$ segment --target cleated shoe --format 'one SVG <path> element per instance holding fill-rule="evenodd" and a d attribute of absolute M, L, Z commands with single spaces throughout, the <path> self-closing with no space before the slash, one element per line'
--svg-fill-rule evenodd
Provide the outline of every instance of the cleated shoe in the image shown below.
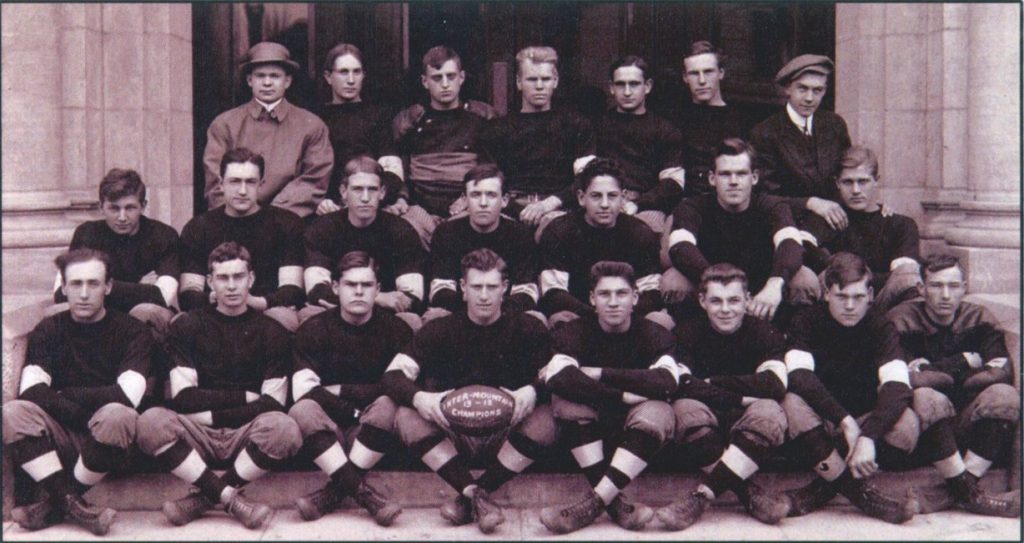
<path fill-rule="evenodd" d="M 479 528 L 482 533 L 487 534 L 493 533 L 498 526 L 506 521 L 501 508 L 490 499 L 488 493 L 481 488 L 477 488 L 474 492 L 472 502 L 473 515 L 477 522 Z"/>
<path fill-rule="evenodd" d="M 778 524 L 781 520 L 789 515 L 791 507 L 791 500 L 784 494 L 771 492 L 752 481 L 748 481 L 736 493 L 740 501 L 751 516 L 763 523 L 771 525 Z"/>
<path fill-rule="evenodd" d="M 1005 493 L 1001 496 L 991 495 L 979 487 L 978 479 L 972 475 L 964 474 L 963 485 L 951 484 L 957 504 L 966 511 L 980 515 L 1010 518 L 1018 518 L 1021 513 L 1019 497 L 1019 492 Z"/>
<path fill-rule="evenodd" d="M 657 510 L 658 517 L 668 530 L 677 531 L 687 528 L 696 522 L 709 506 L 711 500 L 700 491 L 695 491 L 678 500 Z"/>
<path fill-rule="evenodd" d="M 378 525 L 386 527 L 391 525 L 396 517 L 402 513 L 401 507 L 394 503 L 390 502 L 376 489 L 370 485 L 366 481 L 362 481 L 356 493 L 355 498 L 358 504 L 370 513 Z"/>
<path fill-rule="evenodd" d="M 116 514 L 113 509 L 97 507 L 89 504 L 80 496 L 76 494 L 68 494 L 63 497 L 61 505 L 66 518 L 76 524 L 87 529 L 95 535 L 100 536 L 107 534 Z"/>
<path fill-rule="evenodd" d="M 23 506 L 15 507 L 11 512 L 12 520 L 18 524 L 22 529 L 29 531 L 34 531 L 46 528 L 62 522 L 64 518 L 63 512 L 58 508 L 53 507 L 53 503 L 49 499 Z"/>
<path fill-rule="evenodd" d="M 566 534 L 587 526 L 593 523 L 605 509 L 603 502 L 595 492 L 591 491 L 581 500 L 564 508 L 552 507 L 545 507 L 540 514 L 540 519 L 543 525 L 550 531 L 557 534 Z"/>
<path fill-rule="evenodd" d="M 473 507 L 472 500 L 461 494 L 459 494 L 450 502 L 443 504 L 440 509 L 441 516 L 456 526 L 461 526 L 469 523 L 473 521 Z"/>
<path fill-rule="evenodd" d="M 821 509 L 836 496 L 838 490 L 836 485 L 828 482 L 821 478 L 816 476 L 806 486 L 787 490 L 783 492 L 790 502 L 790 509 L 787 516 L 792 517 L 799 517 Z"/>
<path fill-rule="evenodd" d="M 607 507 L 607 511 L 609 515 L 616 524 L 625 529 L 633 531 L 638 531 L 643 530 L 645 526 L 654 516 L 654 512 L 652 508 L 641 503 L 635 503 L 630 501 L 620 493 Z"/>
<path fill-rule="evenodd" d="M 322 488 L 312 493 L 297 499 L 295 503 L 302 519 L 308 521 L 315 520 L 337 509 L 344 498 L 344 494 L 338 486 L 331 482 L 326 485 Z"/>
<path fill-rule="evenodd" d="M 193 490 L 185 497 L 179 499 L 164 502 L 162 510 L 166 518 L 175 526 L 181 526 L 187 524 L 203 515 L 206 512 L 213 508 L 215 504 L 200 492 Z"/>
<path fill-rule="evenodd" d="M 865 513 L 870 516 L 894 524 L 901 524 L 911 520 L 916 513 L 920 511 L 920 505 L 918 499 L 912 493 L 902 500 L 886 495 L 868 480 L 850 478 L 844 478 L 839 484 L 839 492 Z"/>
<path fill-rule="evenodd" d="M 237 520 L 243 524 L 246 528 L 253 529 L 259 528 L 270 517 L 271 509 L 266 505 L 261 503 L 248 501 L 240 492 L 236 492 L 234 496 L 229 500 L 225 507 L 226 511 Z"/>

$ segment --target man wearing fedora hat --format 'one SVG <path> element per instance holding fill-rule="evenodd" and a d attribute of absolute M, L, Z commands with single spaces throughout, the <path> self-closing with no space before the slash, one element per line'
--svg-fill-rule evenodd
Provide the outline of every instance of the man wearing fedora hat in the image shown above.
<path fill-rule="evenodd" d="M 333 153 L 326 125 L 313 113 L 289 103 L 284 94 L 292 82 L 292 76 L 299 67 L 285 47 L 274 42 L 261 42 L 251 47 L 242 68 L 254 98 L 249 102 L 220 114 L 209 127 L 203 159 L 206 179 L 204 193 L 211 209 L 224 203 L 219 168 L 222 155 L 229 149 L 244 147 L 262 155 L 266 160 L 265 183 L 260 187 L 258 199 L 261 205 L 272 205 L 286 209 L 304 218 L 311 216 L 326 193 L 333 164 Z"/>
<path fill-rule="evenodd" d="M 785 109 L 769 117 L 754 127 L 751 132 L 751 141 L 762 157 L 761 174 L 762 183 L 769 193 L 792 198 L 791 204 L 798 215 L 806 215 L 799 210 L 809 210 L 825 218 L 832 228 L 841 229 L 847 226 L 847 218 L 840 205 L 834 182 L 843 152 L 852 145 L 845 121 L 833 112 L 818 110 L 828 86 L 828 77 L 834 69 L 833 60 L 823 55 L 805 54 L 794 58 L 779 70 L 774 82 L 784 89 L 787 100 Z"/>

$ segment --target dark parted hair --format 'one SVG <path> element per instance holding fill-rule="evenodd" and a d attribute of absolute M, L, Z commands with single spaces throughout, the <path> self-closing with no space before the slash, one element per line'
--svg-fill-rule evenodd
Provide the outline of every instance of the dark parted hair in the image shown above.
<path fill-rule="evenodd" d="M 62 283 L 66 283 L 66 268 L 72 264 L 81 263 L 95 260 L 101 262 L 104 266 L 105 271 L 104 275 L 106 283 L 111 280 L 110 273 L 111 263 L 109 255 L 105 251 L 87 248 L 77 248 L 63 253 L 57 256 L 54 261 L 55 264 L 60 271 Z"/>
<path fill-rule="evenodd" d="M 361 65 L 365 64 L 362 51 L 355 45 L 347 43 L 341 43 L 334 46 L 327 54 L 325 58 L 324 71 L 329 72 L 333 71 L 336 59 L 342 56 L 349 55 L 353 56 Z M 365 72 L 365 66 L 363 68 Z"/>
<path fill-rule="evenodd" d="M 751 170 L 754 171 L 758 169 L 759 154 L 751 143 L 740 138 L 726 138 L 717 145 L 713 159 L 716 161 L 719 156 L 738 156 L 746 153 L 749 158 L 751 165 Z"/>
<path fill-rule="evenodd" d="M 834 285 L 838 285 L 841 290 L 851 284 L 866 279 L 869 285 L 873 275 L 870 269 L 862 258 L 852 253 L 846 252 L 841 252 L 832 256 L 829 260 L 828 266 L 825 271 L 824 280 L 826 289 L 830 289 Z"/>
<path fill-rule="evenodd" d="M 379 275 L 379 266 L 374 258 L 364 251 L 349 251 L 342 256 L 337 262 L 332 279 L 336 281 L 340 279 L 346 271 L 351 269 L 368 267 L 372 270 L 376 279 Z"/>
<path fill-rule="evenodd" d="M 463 69 L 460 56 L 454 49 L 444 45 L 439 45 L 431 48 L 425 53 L 422 59 L 422 74 L 426 75 L 429 66 L 438 71 L 448 60 L 454 60 L 459 70 Z"/>
<path fill-rule="evenodd" d="M 468 184 L 471 182 L 478 182 L 484 179 L 495 178 L 499 179 L 501 187 L 501 192 L 505 194 L 505 188 L 506 180 L 504 175 L 496 165 L 487 163 L 483 163 L 475 166 L 466 172 L 463 179 L 464 191 L 468 191 Z"/>
<path fill-rule="evenodd" d="M 623 279 L 629 284 L 632 289 L 636 290 L 636 285 L 634 268 L 629 264 L 625 262 L 606 260 L 595 263 L 590 270 L 590 290 L 593 291 L 601 279 L 607 277 L 618 277 Z"/>
<path fill-rule="evenodd" d="M 481 248 L 468 253 L 461 259 L 460 263 L 462 278 L 466 280 L 468 270 L 473 269 L 483 272 L 494 270 L 498 270 L 503 280 L 507 279 L 507 265 L 503 258 L 493 251 L 486 248 Z"/>
<path fill-rule="evenodd" d="M 251 163 L 257 166 L 261 180 L 264 176 L 265 166 L 265 161 L 262 155 L 244 147 L 239 147 L 226 151 L 222 157 L 219 168 L 221 178 L 223 179 L 226 169 L 229 164 L 237 163 L 242 164 L 247 163 Z"/>
<path fill-rule="evenodd" d="M 138 173 L 134 170 L 130 169 L 112 168 L 107 173 L 102 180 L 99 186 L 99 196 L 100 202 L 113 202 L 122 198 L 130 196 L 137 196 L 140 203 L 145 203 L 146 199 L 146 187 Z"/>
<path fill-rule="evenodd" d="M 591 159 L 575 178 L 575 188 L 585 193 L 593 179 L 599 176 L 609 176 L 614 178 L 618 183 L 620 189 L 625 188 L 627 181 L 627 177 L 625 172 L 618 160 L 601 157 Z"/>
<path fill-rule="evenodd" d="M 699 287 L 699 293 L 707 294 L 708 285 L 713 282 L 727 285 L 735 281 L 741 282 L 744 291 L 748 291 L 748 278 L 745 272 L 736 266 L 730 263 L 718 263 L 707 267 L 701 276 L 701 281 Z"/>
<path fill-rule="evenodd" d="M 641 70 L 643 79 L 646 80 L 650 79 L 649 71 L 649 67 L 646 61 L 641 57 L 637 55 L 627 55 L 616 60 L 610 64 L 609 71 L 609 80 L 614 80 L 614 73 L 618 68 L 635 66 Z"/>
<path fill-rule="evenodd" d="M 250 253 L 245 247 L 233 241 L 226 241 L 215 247 L 211 252 L 208 258 L 208 271 L 212 274 L 214 264 L 239 259 L 247 263 L 248 270 L 252 272 L 252 262 Z"/>
<path fill-rule="evenodd" d="M 924 259 L 924 264 L 922 268 L 922 278 L 926 281 L 929 274 L 938 272 L 950 268 L 955 267 L 959 269 L 965 282 L 967 278 L 967 272 L 957 256 L 949 254 L 938 253 L 930 255 Z"/>
<path fill-rule="evenodd" d="M 711 54 L 715 56 L 717 65 L 721 70 L 722 66 L 723 56 L 721 51 L 710 42 L 706 40 L 700 40 L 692 43 L 689 48 L 688 52 L 685 54 L 684 59 L 703 54 Z"/>

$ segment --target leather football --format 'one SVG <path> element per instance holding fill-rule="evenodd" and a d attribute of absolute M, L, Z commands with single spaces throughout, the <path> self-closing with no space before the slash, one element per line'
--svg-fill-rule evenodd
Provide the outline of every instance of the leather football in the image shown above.
<path fill-rule="evenodd" d="M 514 400 L 509 394 L 497 388 L 481 385 L 470 385 L 450 392 L 441 402 L 441 410 L 453 430 L 466 435 L 481 436 L 492 434 L 502 429 L 507 428 L 512 419 L 515 405 Z"/>

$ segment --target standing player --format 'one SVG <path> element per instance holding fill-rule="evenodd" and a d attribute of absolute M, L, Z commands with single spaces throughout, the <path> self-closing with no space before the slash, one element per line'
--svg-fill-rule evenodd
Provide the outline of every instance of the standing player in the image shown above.
<path fill-rule="evenodd" d="M 553 220 L 545 230 L 540 241 L 541 272 L 540 277 L 541 299 L 538 307 L 549 317 L 565 310 L 578 316 L 592 313 L 589 279 L 591 267 L 597 262 L 605 260 L 627 262 L 640 276 L 637 280 L 639 303 L 636 314 L 644 316 L 661 308 L 661 296 L 659 290 L 660 272 L 658 261 L 659 239 L 643 221 L 621 213 L 626 200 L 623 196 L 624 173 L 616 161 L 600 158 L 590 161 L 579 175 L 577 181 L 577 198 L 582 209 Z"/>
<path fill-rule="evenodd" d="M 259 190 L 264 182 L 265 165 L 263 156 L 243 147 L 225 152 L 220 164 L 220 181 L 225 204 L 194 218 L 182 229 L 182 254 L 183 266 L 180 297 L 182 309 L 188 311 L 217 302 L 205 289 L 208 282 L 204 276 L 208 269 L 207 260 L 210 253 L 223 242 L 232 241 L 246 247 L 252 256 L 251 271 L 256 275 L 247 299 L 249 306 L 278 321 L 291 333 L 298 328 L 297 308 L 303 304 L 303 277 L 301 241 L 303 223 L 294 213 L 272 206 L 262 206 L 258 198 Z"/>
<path fill-rule="evenodd" d="M 13 508 L 10 516 L 25 530 L 38 530 L 66 519 L 99 535 L 107 534 L 116 512 L 112 509 L 93 507 L 81 496 L 107 474 L 123 464 L 136 436 L 137 411 L 145 392 L 152 347 L 151 335 L 139 321 L 105 307 L 105 299 L 113 287 L 109 259 L 104 253 L 90 249 L 74 249 L 55 259 L 62 278 L 62 291 L 69 301 L 69 310 L 43 319 L 31 333 L 17 398 L 3 407 L 3 442 L 14 465 L 23 469 L 46 496 L 43 501 Z"/>
<path fill-rule="evenodd" d="M 482 164 L 469 170 L 464 177 L 465 200 L 467 207 L 466 216 L 445 221 L 438 226 L 432 241 L 431 253 L 430 312 L 439 315 L 460 310 L 463 305 L 457 282 L 461 274 L 460 264 L 463 256 L 476 249 L 487 248 L 497 253 L 507 264 L 512 286 L 504 309 L 523 311 L 534 310 L 540 294 L 535 281 L 537 273 L 536 248 L 528 227 L 501 214 L 509 201 L 504 174 L 492 164 Z"/>
<path fill-rule="evenodd" d="M 872 270 L 872 286 L 875 292 L 874 306 L 884 312 L 904 300 L 917 296 L 917 288 L 921 283 L 919 260 L 919 239 L 917 226 L 912 218 L 895 214 L 887 215 L 882 212 L 878 191 L 879 187 L 878 161 L 874 152 L 865 147 L 857 146 L 848 149 L 842 154 L 840 174 L 835 183 L 849 224 L 844 230 L 834 230 L 823 217 L 808 215 L 801 225 L 807 267 L 819 274 L 827 265 L 829 255 L 841 252 L 851 252 L 863 258 Z"/>
<path fill-rule="evenodd" d="M 724 262 L 735 265 L 747 274 L 751 291 L 758 291 L 749 302 L 748 313 L 758 318 L 771 320 L 784 297 L 784 287 L 801 266 L 803 249 L 789 206 L 780 198 L 753 192 L 760 176 L 755 168 L 758 153 L 746 142 L 739 139 L 726 139 L 720 144 L 716 152 L 715 169 L 709 179 L 716 193 L 684 199 L 674 211 L 672 231 L 668 239 L 670 259 L 674 269 L 666 271 L 667 278 L 679 283 L 671 288 L 678 293 L 673 297 L 679 301 L 692 294 L 703 272 L 709 265 Z"/>
<path fill-rule="evenodd" d="M 412 338 L 412 330 L 400 319 L 386 312 L 374 311 L 374 299 L 379 290 L 377 264 L 366 252 L 354 251 L 344 255 L 336 266 L 332 287 L 339 299 L 339 310 L 324 312 L 306 321 L 297 332 L 295 340 L 296 365 L 292 383 L 295 404 L 288 413 L 297 422 L 307 449 L 315 464 L 331 478 L 324 488 L 297 500 L 296 505 L 303 520 L 314 520 L 335 509 L 345 496 L 351 496 L 383 526 L 389 526 L 401 511 L 398 506 L 391 504 L 364 480 L 364 476 L 383 456 L 392 440 L 396 405 L 386 396 L 380 380 L 392 359 Z M 342 444 L 347 441 L 353 442 L 347 457 Z"/>
<path fill-rule="evenodd" d="M 654 515 L 650 507 L 631 503 L 621 494 L 622 490 L 646 468 L 650 460 L 666 441 L 672 438 L 675 424 L 672 408 L 666 401 L 676 390 L 681 374 L 689 371 L 677 365 L 672 356 L 673 338 L 667 330 L 645 319 L 635 319 L 632 315 L 639 296 L 632 266 L 623 262 L 600 261 L 591 267 L 591 298 L 596 314 L 570 322 L 554 332 L 554 354 L 541 374 L 553 394 L 553 409 L 563 428 L 573 455 L 592 488 L 582 500 L 566 507 L 546 507 L 541 512 L 541 522 L 553 533 L 567 533 L 592 524 L 605 509 L 618 525 L 630 530 L 641 530 Z M 604 462 L 604 442 L 615 437 L 618 444 L 609 464 Z"/>
<path fill-rule="evenodd" d="M 415 330 L 419 328 L 419 317 L 413 313 L 424 298 L 423 264 L 426 255 L 414 229 L 405 221 L 389 213 L 380 213 L 380 203 L 386 193 L 381 178 L 383 171 L 380 165 L 370 157 L 360 155 L 345 165 L 345 176 L 342 182 L 342 198 L 345 203 L 345 209 L 321 216 L 305 230 L 304 239 L 306 269 L 304 273 L 308 304 L 302 320 L 329 307 L 337 307 L 338 298 L 331 288 L 331 269 L 343 255 L 351 251 L 365 251 L 379 264 L 381 274 L 377 277 L 381 287 L 374 300 L 375 304 L 406 319 Z"/>
<path fill-rule="evenodd" d="M 172 227 L 143 215 L 147 205 L 146 188 L 138 173 L 133 170 L 114 168 L 105 175 L 99 186 L 99 200 L 104 219 L 86 222 L 76 227 L 68 250 L 87 248 L 105 252 L 110 258 L 111 293 L 104 301 L 105 307 L 129 314 L 152 325 L 160 336 L 165 335 L 177 298 L 179 268 L 178 259 L 178 234 Z M 61 304 L 60 309 L 66 309 L 61 278 L 57 277 L 55 289 L 55 301 Z"/>
<path fill-rule="evenodd" d="M 609 90 L 615 102 L 615 108 L 604 113 L 595 125 L 596 155 L 617 160 L 623 167 L 625 176 L 623 180 L 624 210 L 628 215 L 636 215 L 657 233 L 663 232 L 666 214 L 671 212 L 682 195 L 685 184 L 685 176 L 680 157 L 682 142 L 679 132 L 670 122 L 647 110 L 646 99 L 653 86 L 647 63 L 641 57 L 630 55 L 613 62 L 609 70 Z"/>
<path fill-rule="evenodd" d="M 767 493 L 749 478 L 758 471 L 772 449 L 783 445 L 787 423 L 784 411 L 779 404 L 787 390 L 787 371 L 784 363 L 785 343 L 784 336 L 767 322 L 745 315 L 750 296 L 745 273 L 731 264 L 721 263 L 708 267 L 702 275 L 698 301 L 705 312 L 681 323 L 675 332 L 678 340 L 677 360 L 693 371 L 693 377 L 683 381 L 673 407 L 676 417 L 675 443 L 695 452 L 706 473 L 697 491 L 659 510 L 658 517 L 668 529 L 681 530 L 694 523 L 716 497 L 731 489 L 755 518 L 768 524 L 778 523 L 788 512 L 788 500 Z"/>
<path fill-rule="evenodd" d="M 291 353 L 290 336 L 278 323 L 250 307 L 247 300 L 255 279 L 248 250 L 231 241 L 218 245 L 209 256 L 209 282 L 218 303 L 185 314 L 172 324 L 168 341 L 172 364 L 169 377 L 171 388 L 170 408 L 155 407 L 148 410 L 138 419 L 138 448 L 158 461 L 163 468 L 196 488 L 188 496 L 163 503 L 163 513 L 174 526 L 185 525 L 221 503 L 229 514 L 251 530 L 261 526 L 272 513 L 268 506 L 247 500 L 238 490 L 295 454 L 303 443 L 296 423 L 284 413 Z M 207 463 L 224 464 L 232 463 L 224 476 L 215 475 Z"/>
<path fill-rule="evenodd" d="M 461 286 L 467 310 L 427 322 L 412 343 L 394 358 L 383 380 L 388 394 L 400 407 L 396 416 L 396 427 L 403 444 L 458 493 L 454 501 L 441 507 L 441 515 L 454 525 L 464 525 L 475 519 L 482 533 L 491 533 L 505 521 L 504 513 L 488 496 L 524 470 L 558 438 L 550 406 L 537 404 L 537 372 L 550 357 L 550 342 L 545 328 L 538 320 L 521 313 L 502 312 L 501 299 L 508 286 L 505 262 L 490 249 L 477 249 L 463 257 Z M 453 431 L 441 410 L 441 402 L 448 392 L 472 384 L 501 388 L 513 397 L 515 406 L 509 428 L 483 438 L 472 438 Z M 479 479 L 473 479 L 466 458 L 495 459 Z"/>
<path fill-rule="evenodd" d="M 967 279 L 963 268 L 955 256 L 939 254 L 927 257 L 924 267 L 923 301 L 908 301 L 891 310 L 887 316 L 895 325 L 904 346 L 913 360 L 910 364 L 910 382 L 914 388 L 924 386 L 946 390 L 959 414 L 955 423 L 958 440 L 966 451 L 963 459 L 969 489 L 973 494 L 976 483 L 1002 454 L 1014 434 L 1014 426 L 1020 415 L 1020 393 L 1012 385 L 1013 377 L 1003 330 L 991 313 L 983 307 L 963 300 L 967 287 Z M 986 505 L 999 515 L 1016 516 L 1020 513 L 1019 504 L 997 500 Z"/>

